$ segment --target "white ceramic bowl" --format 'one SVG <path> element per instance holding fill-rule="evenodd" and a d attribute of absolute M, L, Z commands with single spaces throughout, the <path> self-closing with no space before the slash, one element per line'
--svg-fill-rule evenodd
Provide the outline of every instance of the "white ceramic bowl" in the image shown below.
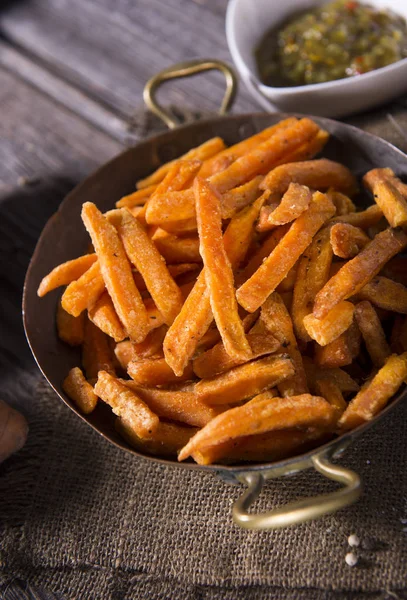
<path fill-rule="evenodd" d="M 364 110 L 385 102 L 407 91 L 407 58 L 387 66 L 359 76 L 325 83 L 291 87 L 274 87 L 263 85 L 259 79 L 254 54 L 254 50 L 265 32 L 280 23 L 293 14 L 325 2 L 319 0 L 229 0 L 226 21 L 226 32 L 229 48 L 236 66 L 244 82 L 251 93 L 265 110 L 273 112 L 280 109 L 289 112 L 298 112 L 330 117 L 338 117 Z M 379 8 L 388 8 L 407 18 L 407 0 L 366 0 L 366 2 Z"/>

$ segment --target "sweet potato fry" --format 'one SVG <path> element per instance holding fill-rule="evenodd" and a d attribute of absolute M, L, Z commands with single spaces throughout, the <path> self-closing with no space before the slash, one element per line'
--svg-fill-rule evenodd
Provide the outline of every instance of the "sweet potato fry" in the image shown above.
<path fill-rule="evenodd" d="M 360 350 L 361 336 L 359 329 L 355 321 L 351 326 L 341 335 L 328 345 L 324 346 L 316 346 L 315 353 L 315 361 L 317 365 L 329 369 L 350 365 L 354 359 L 358 356 Z"/>
<path fill-rule="evenodd" d="M 284 278 L 310 243 L 314 235 L 333 214 L 335 209 L 327 197 L 319 192 L 315 192 L 309 208 L 292 224 L 288 232 L 254 274 L 236 292 L 238 301 L 248 312 L 252 312 L 258 308 L 275 289 Z"/>
<path fill-rule="evenodd" d="M 191 364 L 187 365 L 184 370 L 182 376 L 176 376 L 171 368 L 166 362 L 164 358 L 147 358 L 134 361 L 132 361 L 128 364 L 127 371 L 131 378 L 140 385 L 145 385 L 149 386 L 166 384 L 178 381 L 184 381 L 192 379 L 194 376 Z"/>
<path fill-rule="evenodd" d="M 120 208 L 124 207 L 131 208 L 142 205 L 144 205 L 151 195 L 157 188 L 157 183 L 136 191 L 128 195 L 124 196 L 118 201 L 116 203 L 116 207 Z"/>
<path fill-rule="evenodd" d="M 333 188 L 329 188 L 326 193 L 328 197 L 334 205 L 336 209 L 336 216 L 346 215 L 352 213 L 356 211 L 356 206 L 349 197 Z"/>
<path fill-rule="evenodd" d="M 122 382 L 105 371 L 100 371 L 98 375 L 98 379 L 94 389 L 95 393 L 106 403 L 112 408 L 114 414 L 122 418 L 136 433 L 140 438 L 148 438 L 158 428 L 159 422 L 158 416 L 152 412 L 145 402 L 133 391 L 123 384 Z"/>
<path fill-rule="evenodd" d="M 68 375 L 62 383 L 62 388 L 67 395 L 79 408 L 84 414 L 90 414 L 96 407 L 98 399 L 91 384 L 86 380 L 80 368 L 75 367 L 69 371 Z"/>
<path fill-rule="evenodd" d="M 339 423 L 341 430 L 347 430 L 352 429 L 372 419 L 379 412 L 384 408 L 390 399 L 398 390 L 407 376 L 407 352 L 400 355 L 391 355 L 387 360 L 385 364 L 373 378 L 373 379 L 364 386 L 350 403 L 347 409 L 340 419 Z"/>
<path fill-rule="evenodd" d="M 263 181 L 260 185 L 260 189 L 268 189 L 273 193 L 285 193 L 291 183 L 297 183 L 319 191 L 325 191 L 332 187 L 351 196 L 355 194 L 358 190 L 357 181 L 348 168 L 341 164 L 327 159 L 318 159 L 315 160 L 283 164 L 270 171 Z"/>
<path fill-rule="evenodd" d="M 407 288 L 403 285 L 385 277 L 376 276 L 359 291 L 356 296 L 358 300 L 366 300 L 376 306 L 376 307 L 398 313 L 407 314 Z"/>
<path fill-rule="evenodd" d="M 329 138 L 329 134 L 327 131 L 320 129 L 315 136 L 289 154 L 283 157 L 284 158 L 275 165 L 280 167 L 280 164 L 295 162 L 299 162 L 313 159 L 324 147 Z"/>
<path fill-rule="evenodd" d="M 315 236 L 310 246 L 307 248 L 298 262 L 298 266 L 294 288 L 291 313 L 295 331 L 297 338 L 304 342 L 312 340 L 304 327 L 303 318 L 312 312 L 314 300 L 316 295 L 322 288 L 329 278 L 333 254 L 331 245 L 329 228 L 325 227 Z"/>
<path fill-rule="evenodd" d="M 154 356 L 163 356 L 162 344 L 168 329 L 167 325 L 163 325 L 159 327 L 152 330 L 143 341 L 137 344 L 133 343 L 133 349 L 134 359 L 132 360 L 137 360 L 145 358 L 150 358 Z"/>
<path fill-rule="evenodd" d="M 215 377 L 199 381 L 195 386 L 195 392 L 203 401 L 211 405 L 230 403 L 235 404 L 243 400 L 275 386 L 281 381 L 293 375 L 294 369 L 292 362 L 287 355 L 277 355 L 259 359 L 249 363 L 245 363 Z"/>
<path fill-rule="evenodd" d="M 285 225 L 276 228 L 267 236 L 258 249 L 251 257 L 244 269 L 236 278 L 236 283 L 240 285 L 252 276 L 262 264 L 264 260 L 268 257 L 289 230 L 290 226 L 289 225 Z"/>
<path fill-rule="evenodd" d="M 365 187 L 371 191 L 376 202 L 382 210 L 384 215 L 391 226 L 394 227 L 402 226 L 407 224 L 407 196 L 402 194 L 393 182 L 395 181 L 394 173 L 389 169 L 373 169 L 364 175 L 363 182 Z"/>
<path fill-rule="evenodd" d="M 170 419 L 179 422 L 198 427 L 203 427 L 212 419 L 230 407 L 221 405 L 213 407 L 206 404 L 192 391 L 181 391 L 139 386 L 135 381 L 129 380 L 121 380 L 124 384 L 135 392 L 151 409 L 155 413 L 161 418 Z"/>
<path fill-rule="evenodd" d="M 339 387 L 331 380 L 327 379 L 320 379 L 316 381 L 316 385 L 317 393 L 328 401 L 330 405 L 334 407 L 337 411 L 338 418 L 345 411 L 348 406 Z"/>
<path fill-rule="evenodd" d="M 293 292 L 294 287 L 295 285 L 298 267 L 298 261 L 290 270 L 286 276 L 277 287 L 276 290 L 280 294 L 289 292 Z"/>
<path fill-rule="evenodd" d="M 226 441 L 248 435 L 254 435 L 271 431 L 297 427 L 322 427 L 326 429 L 332 427 L 335 417 L 335 411 L 329 403 L 322 398 L 306 394 L 289 398 L 267 398 L 254 404 L 248 404 L 228 410 L 215 418 L 195 435 L 181 451 L 178 458 L 181 462 L 193 453 L 206 447 L 222 443 Z"/>
<path fill-rule="evenodd" d="M 317 342 L 321 346 L 325 346 L 332 342 L 336 339 L 348 329 L 353 322 L 354 306 L 351 302 L 343 301 L 332 308 L 327 315 L 323 319 L 318 319 L 312 314 L 305 316 L 303 322 L 304 326 L 309 336 Z"/>
<path fill-rule="evenodd" d="M 85 332 L 84 341 L 82 349 L 82 365 L 86 374 L 86 378 L 93 383 L 97 379 L 99 371 L 106 371 L 113 375 L 115 374 L 114 360 L 114 356 L 109 344 L 109 337 L 97 327 L 88 319 L 85 320 Z"/>
<path fill-rule="evenodd" d="M 167 232 L 160 228 L 158 228 L 152 237 L 153 240 L 156 247 L 159 252 L 169 264 L 182 263 L 201 263 L 202 261 L 199 251 L 199 240 L 196 236 L 186 237 L 178 237 Z"/>
<path fill-rule="evenodd" d="M 332 226 L 330 230 L 330 239 L 333 251 L 335 255 L 345 259 L 352 258 L 355 256 L 371 241 L 368 235 L 361 229 L 353 226 L 347 223 L 337 223 Z"/>
<path fill-rule="evenodd" d="M 197 177 L 194 184 L 199 237 L 200 241 L 200 252 L 203 260 L 206 285 L 208 289 L 212 313 L 223 341 L 227 354 L 233 358 L 240 360 L 248 360 L 251 356 L 251 350 L 245 335 L 239 315 L 235 295 L 233 274 L 231 264 L 226 253 L 223 241 L 219 199 L 208 183 Z"/>
<path fill-rule="evenodd" d="M 255 176 L 261 174 L 265 174 L 279 161 L 285 156 L 299 147 L 316 135 L 318 131 L 318 126 L 308 118 L 304 118 L 285 129 L 276 131 L 275 134 L 248 153 L 240 157 L 225 170 L 210 178 L 210 183 L 218 193 L 223 193 L 246 182 Z"/>
<path fill-rule="evenodd" d="M 38 289 L 37 293 L 39 297 L 42 297 L 51 291 L 61 286 L 67 285 L 81 277 L 92 265 L 97 259 L 96 254 L 87 254 L 61 264 L 56 267 L 46 276 L 42 280 Z"/>
<path fill-rule="evenodd" d="M 130 362 L 137 359 L 133 347 L 133 343 L 129 340 L 125 340 L 116 344 L 114 350 L 115 355 L 122 369 L 127 373 L 127 367 Z"/>
<path fill-rule="evenodd" d="M 267 331 L 277 338 L 280 343 L 291 359 L 294 367 L 295 373 L 293 377 L 284 380 L 278 384 L 279 392 L 284 396 L 290 396 L 297 395 L 308 392 L 306 377 L 301 354 L 298 348 L 297 341 L 294 334 L 292 321 L 287 309 L 284 304 L 281 297 L 278 293 L 275 292 L 270 295 L 262 306 L 259 321 L 265 325 Z"/>
<path fill-rule="evenodd" d="M 82 344 L 84 339 L 85 317 L 85 313 L 81 313 L 79 316 L 75 317 L 65 311 L 59 301 L 57 306 L 56 323 L 58 336 L 61 340 L 72 346 L 78 346 Z"/>
<path fill-rule="evenodd" d="M 294 117 L 290 117 L 243 140 L 225 149 L 215 156 L 205 162 L 200 170 L 199 175 L 201 178 L 206 179 L 223 170 L 219 168 L 219 164 L 229 166 L 232 162 L 249 153 L 262 143 L 271 138 L 276 133 L 294 125 L 298 120 Z"/>
<path fill-rule="evenodd" d="M 152 185 L 160 183 L 165 177 L 170 170 L 178 161 L 182 160 L 186 161 L 193 160 L 205 161 L 216 155 L 220 152 L 225 149 L 225 145 L 222 139 L 218 137 L 214 137 L 197 147 L 190 150 L 179 158 L 165 164 L 160 167 L 153 173 L 147 177 L 137 182 L 137 189 L 143 189 Z"/>
<path fill-rule="evenodd" d="M 224 347 L 223 343 L 218 343 L 209 350 L 205 352 L 193 361 L 193 368 L 196 375 L 202 379 L 213 377 L 243 363 L 243 360 L 235 359 L 231 358 L 227 353 Z M 254 359 L 277 351 L 282 346 L 276 338 L 270 334 L 264 334 L 248 333 L 247 337 L 252 353 Z"/>
<path fill-rule="evenodd" d="M 198 450 L 191 454 L 192 458 L 200 465 L 205 465 L 217 463 L 256 462 L 262 463 L 275 461 L 292 456 L 301 454 L 328 440 L 332 436 L 323 429 L 312 428 L 308 430 L 289 429 L 277 430 L 261 434 L 244 436 Z"/>
<path fill-rule="evenodd" d="M 61 301 L 62 306 L 66 312 L 76 317 L 80 315 L 83 311 L 92 307 L 105 290 L 105 283 L 101 274 L 99 261 L 93 263 L 91 267 L 77 280 L 69 284 L 62 296 Z"/>
<path fill-rule="evenodd" d="M 317 318 L 322 319 L 337 304 L 355 294 L 375 276 L 389 259 L 403 249 L 407 244 L 407 236 L 404 232 L 389 228 L 376 236 L 357 256 L 346 263 L 325 285 L 315 298 L 313 313 Z"/>
<path fill-rule="evenodd" d="M 129 444 L 137 450 L 141 452 L 149 454 L 170 457 L 175 457 L 179 451 L 198 430 L 193 427 L 185 427 L 174 423 L 160 422 L 154 432 L 147 437 L 141 438 L 132 426 L 127 419 L 121 418 L 116 420 L 115 426 L 117 430 Z"/>
<path fill-rule="evenodd" d="M 120 342 L 128 337 L 127 333 L 119 319 L 116 312 L 112 301 L 107 291 L 105 291 L 99 298 L 93 306 L 92 308 L 88 309 L 88 317 L 97 327 L 117 342 Z"/>
<path fill-rule="evenodd" d="M 383 366 L 391 351 L 386 339 L 384 331 L 376 311 L 368 301 L 363 301 L 355 306 L 355 318 L 365 343 L 368 352 L 374 365 L 379 368 Z"/>
<path fill-rule="evenodd" d="M 352 212 L 345 214 L 340 215 L 335 217 L 331 219 L 330 224 L 341 223 L 347 223 L 356 227 L 366 230 L 378 224 L 383 217 L 383 213 L 380 207 L 376 205 L 371 205 L 366 210 L 358 212 Z"/>
<path fill-rule="evenodd" d="M 226 219 L 230 218 L 243 208 L 253 203 L 262 193 L 259 189 L 259 185 L 263 178 L 262 176 L 257 176 L 246 183 L 242 185 L 232 189 L 221 196 L 221 213 L 222 219 Z"/>
<path fill-rule="evenodd" d="M 136 342 L 141 341 L 146 337 L 149 328 L 147 314 L 139 292 L 135 285 L 130 265 L 116 229 L 100 212 L 94 204 L 87 202 L 82 206 L 82 218 L 91 238 L 97 254 L 102 275 L 116 311 L 117 315 L 131 338 Z"/>
<path fill-rule="evenodd" d="M 308 187 L 295 183 L 290 183 L 288 188 L 282 198 L 280 203 L 275 210 L 267 214 L 267 220 L 260 221 L 257 229 L 260 231 L 265 231 L 279 225 L 283 225 L 291 222 L 298 218 L 305 210 L 307 210 L 312 199 L 312 193 Z M 266 210 L 270 207 L 263 207 L 262 212 Z"/>
<path fill-rule="evenodd" d="M 331 381 L 340 389 L 343 394 L 347 394 L 359 391 L 359 384 L 345 371 L 340 368 L 321 368 L 313 362 L 310 357 L 304 356 L 303 358 L 303 362 L 307 377 L 308 384 L 311 391 L 314 394 L 318 393 L 316 387 L 316 382 L 319 380 L 326 380 Z"/>
<path fill-rule="evenodd" d="M 187 219 L 195 218 L 195 200 L 192 188 L 179 191 L 169 191 L 159 194 L 156 193 L 149 201 L 146 211 L 146 219 L 148 224 L 155 224 L 165 227 L 166 224 L 172 224 Z"/>
<path fill-rule="evenodd" d="M 399 255 L 392 258 L 384 267 L 380 273 L 382 275 L 406 286 L 407 286 L 407 256 Z"/>
<path fill-rule="evenodd" d="M 142 226 L 138 222 L 126 209 L 116 210 L 110 220 L 117 230 L 129 259 L 135 266 L 144 279 L 146 286 L 158 309 L 163 316 L 166 323 L 170 325 L 180 311 L 183 303 L 181 291 L 170 274 L 164 260 Z"/>

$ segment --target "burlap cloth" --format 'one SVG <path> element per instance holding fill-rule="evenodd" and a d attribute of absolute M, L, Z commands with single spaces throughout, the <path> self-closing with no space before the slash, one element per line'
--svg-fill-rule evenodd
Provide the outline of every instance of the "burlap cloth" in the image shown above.
<path fill-rule="evenodd" d="M 218 599 L 227 600 L 288 598 L 292 599 L 407 598 L 407 475 L 406 471 L 407 405 L 399 407 L 349 449 L 341 462 L 357 471 L 363 478 L 366 492 L 356 505 L 318 521 L 283 530 L 254 532 L 241 530 L 231 522 L 231 506 L 244 490 L 207 474 L 160 466 L 118 450 L 83 423 L 58 399 L 45 382 L 40 381 L 26 412 L 30 425 L 29 441 L 23 450 L 0 466 L 0 598 L 16 600 L 24 598 L 189 600 Z M 302 496 L 326 492 L 334 486 L 310 470 L 294 477 L 280 479 L 267 485 L 254 509 L 268 510 Z M 382 113 L 376 113 L 363 124 L 402 147 L 405 142 Z M 355 532 L 361 540 L 358 566 L 351 568 L 345 562 L 348 536 Z M 405 123 L 406 109 L 400 108 L 399 122 Z"/>

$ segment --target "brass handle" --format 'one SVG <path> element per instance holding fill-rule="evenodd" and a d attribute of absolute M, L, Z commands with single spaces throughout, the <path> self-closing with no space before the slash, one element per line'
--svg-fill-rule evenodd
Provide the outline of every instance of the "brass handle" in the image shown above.
<path fill-rule="evenodd" d="M 312 466 L 323 475 L 332 480 L 342 483 L 345 487 L 331 493 L 303 499 L 289 504 L 270 512 L 261 514 L 249 514 L 247 511 L 257 498 L 261 492 L 265 479 L 261 473 L 248 473 L 240 476 L 240 480 L 248 485 L 248 489 L 233 506 L 233 520 L 239 526 L 248 529 L 277 529 L 301 523 L 310 520 L 315 519 L 334 512 L 355 502 L 360 496 L 362 489 L 360 478 L 356 473 L 346 468 L 331 464 L 325 456 L 317 455 L 312 458 L 308 466 Z"/>
<path fill-rule="evenodd" d="M 173 79 L 186 77 L 203 72 L 211 70 L 219 70 L 224 74 L 226 81 L 226 90 L 218 113 L 222 115 L 228 112 L 232 105 L 237 91 L 237 79 L 235 73 L 228 65 L 221 61 L 208 59 L 194 59 L 196 60 L 182 62 L 172 66 L 160 72 L 150 79 L 145 86 L 143 94 L 145 105 L 156 115 L 163 120 L 170 129 L 176 128 L 179 124 L 175 118 L 156 101 L 156 92 L 159 86 L 164 82 Z"/>

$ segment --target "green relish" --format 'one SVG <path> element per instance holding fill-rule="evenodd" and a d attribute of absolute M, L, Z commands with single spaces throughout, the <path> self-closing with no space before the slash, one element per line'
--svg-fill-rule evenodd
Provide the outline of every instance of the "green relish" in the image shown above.
<path fill-rule="evenodd" d="M 281 26 L 268 31 L 262 39 L 255 53 L 259 74 L 263 84 L 274 86 L 291 86 L 321 83 L 360 75 L 388 65 L 407 57 L 407 23 L 401 16 L 387 10 L 379 10 L 370 5 L 350 0 L 336 0 L 292 17 Z"/>

